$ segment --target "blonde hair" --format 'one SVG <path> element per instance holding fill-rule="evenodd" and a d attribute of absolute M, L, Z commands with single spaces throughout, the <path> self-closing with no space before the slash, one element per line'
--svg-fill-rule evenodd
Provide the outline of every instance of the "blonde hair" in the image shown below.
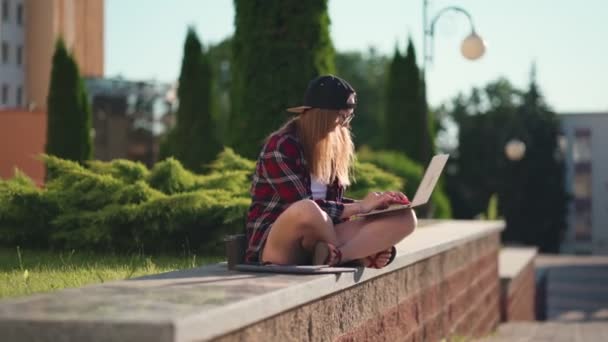
<path fill-rule="evenodd" d="M 340 111 L 312 108 L 286 123 L 278 132 L 284 131 L 295 125 L 299 139 L 304 151 L 304 155 L 311 173 L 316 179 L 325 184 L 331 184 L 337 179 L 341 185 L 346 186 L 351 184 L 352 175 L 355 158 L 355 150 L 350 128 L 339 124 Z"/>

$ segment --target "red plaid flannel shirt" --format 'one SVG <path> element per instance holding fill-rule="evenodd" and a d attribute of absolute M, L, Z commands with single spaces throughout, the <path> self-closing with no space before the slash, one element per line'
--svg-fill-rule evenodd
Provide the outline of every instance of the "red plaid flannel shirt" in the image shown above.
<path fill-rule="evenodd" d="M 310 174 L 304 157 L 303 150 L 295 131 L 295 125 L 284 131 L 271 136 L 263 148 L 258 158 L 250 192 L 252 197 L 252 203 L 248 212 L 246 228 L 248 243 L 246 261 L 250 263 L 260 262 L 260 255 L 272 225 L 282 212 L 293 203 L 303 199 L 312 199 Z M 314 200 L 332 219 L 334 223 L 343 222 L 340 218 L 344 209 L 343 203 L 353 201 L 343 198 L 344 188 L 337 181 L 328 186 L 326 200 Z"/>

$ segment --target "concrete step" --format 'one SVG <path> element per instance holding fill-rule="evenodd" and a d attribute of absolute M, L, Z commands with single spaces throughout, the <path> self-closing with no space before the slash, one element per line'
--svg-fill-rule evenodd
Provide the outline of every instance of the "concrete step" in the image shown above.
<path fill-rule="evenodd" d="M 546 322 L 512 322 L 500 325 L 496 333 L 479 340 L 485 342 L 522 342 L 526 341 L 535 342 L 591 342 L 608 341 L 608 321 L 579 322 L 565 322 L 550 321 Z"/>

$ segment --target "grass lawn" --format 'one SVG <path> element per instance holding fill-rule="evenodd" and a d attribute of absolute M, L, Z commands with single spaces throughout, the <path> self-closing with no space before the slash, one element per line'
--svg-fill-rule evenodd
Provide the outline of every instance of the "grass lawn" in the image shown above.
<path fill-rule="evenodd" d="M 15 248 L 0 248 L 0 298 L 23 296 L 38 293 L 55 291 L 63 288 L 78 287 L 90 284 L 131 278 L 139 276 L 195 267 L 205 264 L 221 261 L 221 257 L 203 257 L 192 255 L 179 257 L 175 256 L 159 256 L 133 255 L 129 256 L 109 254 L 100 254 L 82 251 L 62 252 L 54 252 L 27 250 Z"/>

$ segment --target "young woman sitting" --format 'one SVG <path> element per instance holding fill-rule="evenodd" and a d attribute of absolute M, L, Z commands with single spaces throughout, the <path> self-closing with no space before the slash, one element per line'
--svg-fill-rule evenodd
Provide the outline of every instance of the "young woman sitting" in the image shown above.
<path fill-rule="evenodd" d="M 250 263 L 334 265 L 355 263 L 367 267 L 382 268 L 394 259 L 396 252 L 394 245 L 413 232 L 417 223 L 415 211 L 408 209 L 356 219 L 352 218 L 395 203 L 404 204 L 410 203 L 405 195 L 395 191 L 369 193 L 362 201 L 351 200 L 343 197 L 344 190 L 351 182 L 351 175 L 355 154 L 350 127 L 356 104 L 356 91 L 344 80 L 331 74 L 315 78 L 310 82 L 304 96 L 304 105 L 287 110 L 298 114 L 268 137 L 257 161 L 251 189 L 252 202 L 247 219 L 248 247 L 245 260 Z"/>

